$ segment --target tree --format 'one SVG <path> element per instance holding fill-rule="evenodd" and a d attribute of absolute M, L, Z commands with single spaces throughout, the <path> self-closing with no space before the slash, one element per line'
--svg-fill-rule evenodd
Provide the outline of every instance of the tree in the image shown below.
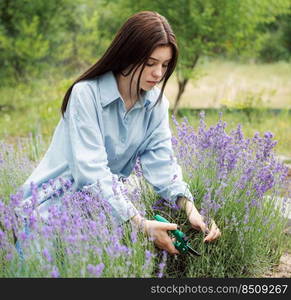
<path fill-rule="evenodd" d="M 282 15 L 277 17 L 276 20 L 268 24 L 261 25 L 261 30 L 262 34 L 261 35 L 263 39 L 262 42 L 262 46 L 258 54 L 258 60 L 265 62 L 273 62 L 277 61 L 284 60 L 288 61 L 291 57 L 291 10 L 289 15 Z"/>
<path fill-rule="evenodd" d="M 146 0 L 120 0 L 118 4 L 129 9 L 134 13 L 143 10 L 152 10 L 156 11 L 167 18 L 173 29 L 177 37 L 178 43 L 180 50 L 180 58 L 177 67 L 176 72 L 178 84 L 178 92 L 176 96 L 173 113 L 176 114 L 183 93 L 188 82 L 194 75 L 198 60 L 203 56 L 211 56 L 220 53 L 224 53 L 235 52 L 239 55 L 243 51 L 253 51 L 257 46 L 256 42 L 258 35 L 257 27 L 259 24 L 272 22 L 276 16 L 287 13 L 290 8 L 290 0 L 170 0 L 158 0 L 154 1 Z"/>
<path fill-rule="evenodd" d="M 5 79 L 9 83 L 13 81 L 24 81 L 29 78 L 41 75 L 41 72 L 52 66 L 57 66 L 60 68 L 66 68 L 66 71 L 82 72 L 80 69 L 86 68 L 93 63 L 102 55 L 112 38 L 114 29 L 117 25 L 119 13 L 111 2 L 106 5 L 105 0 L 52 0 L 48 1 L 44 0 L 35 0 L 31 1 L 25 0 L 0 0 L 0 72 L 1 84 Z"/>
<path fill-rule="evenodd" d="M 30 1 L 16 0 L 12 1 L 8 0 L 4 0 L 0 2 L 0 60 L 1 68 L 0 73 L 1 77 L 7 77 L 11 76 L 15 79 L 23 79 L 28 72 L 35 72 L 46 60 L 49 64 L 49 58 L 53 57 L 54 50 L 59 38 L 59 28 L 62 28 L 65 21 L 64 14 L 70 4 L 70 0 L 54 0 L 48 1 L 38 0 Z"/>

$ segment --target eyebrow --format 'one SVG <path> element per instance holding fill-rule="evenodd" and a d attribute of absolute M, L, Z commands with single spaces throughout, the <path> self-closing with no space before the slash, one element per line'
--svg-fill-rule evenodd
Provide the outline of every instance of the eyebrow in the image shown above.
<path fill-rule="evenodd" d="M 148 58 L 151 59 L 152 59 L 156 61 L 160 61 L 158 59 L 151 57 Z M 172 59 L 169 59 L 164 62 L 167 62 L 171 60 Z"/>

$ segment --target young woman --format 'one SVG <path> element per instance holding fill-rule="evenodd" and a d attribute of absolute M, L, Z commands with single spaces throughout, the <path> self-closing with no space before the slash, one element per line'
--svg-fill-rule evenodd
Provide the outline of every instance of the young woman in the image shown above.
<path fill-rule="evenodd" d="M 31 199 L 31 185 L 32 181 L 38 188 L 53 179 L 57 188 L 62 182 L 70 181 L 72 190 L 83 190 L 92 194 L 100 192 L 99 187 L 111 206 L 114 217 L 121 223 L 128 221 L 138 225 L 144 233 L 153 237 L 156 246 L 173 254 L 178 254 L 167 231 L 176 229 L 177 225 L 172 223 L 168 224 L 152 220 L 145 220 L 130 201 L 123 196 L 116 197 L 112 188 L 113 184 L 121 185 L 120 179 L 129 177 L 139 156 L 144 177 L 161 197 L 185 210 L 192 227 L 206 233 L 205 241 L 213 241 L 221 235 L 215 223 L 208 229 L 201 216 L 195 207 L 192 196 L 187 185 L 183 180 L 180 166 L 176 163 L 171 144 L 171 134 L 169 126 L 168 113 L 169 102 L 163 93 L 167 81 L 175 69 L 178 57 L 178 50 L 174 33 L 166 19 L 156 12 L 143 11 L 130 17 L 120 29 L 102 58 L 75 81 L 66 93 L 61 107 L 62 117 L 56 128 L 49 148 L 38 166 L 23 185 L 25 200 Z M 51 192 L 46 189 L 44 194 L 39 194 L 38 212 L 44 216 L 50 205 Z M 155 86 L 159 83 L 163 83 L 161 89 Z"/>

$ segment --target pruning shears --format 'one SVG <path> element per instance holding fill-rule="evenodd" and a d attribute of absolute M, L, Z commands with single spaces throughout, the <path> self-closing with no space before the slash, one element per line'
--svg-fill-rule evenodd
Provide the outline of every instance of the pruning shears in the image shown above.
<path fill-rule="evenodd" d="M 176 240 L 173 244 L 178 251 L 183 254 L 189 253 L 196 256 L 201 256 L 201 254 L 194 250 L 191 246 L 189 242 L 189 240 L 183 232 L 179 230 L 171 230 L 171 233 L 175 236 Z M 169 223 L 170 223 L 168 220 L 163 217 L 159 215 L 156 215 L 154 216 L 155 220 L 162 222 Z"/>

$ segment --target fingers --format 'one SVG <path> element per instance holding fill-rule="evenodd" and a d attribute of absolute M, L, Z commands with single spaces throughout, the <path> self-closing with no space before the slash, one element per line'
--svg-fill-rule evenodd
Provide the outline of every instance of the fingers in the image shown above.
<path fill-rule="evenodd" d="M 175 247 L 173 244 L 174 243 L 171 243 L 167 245 L 165 249 L 167 251 L 172 255 L 180 254 L 180 253 Z"/>
<path fill-rule="evenodd" d="M 217 239 L 221 236 L 221 232 L 220 231 L 213 220 L 212 221 L 211 229 L 210 230 L 204 221 L 204 218 L 200 215 L 192 215 L 189 220 L 193 228 L 197 230 L 200 230 L 207 235 L 204 240 L 204 242 L 209 242 L 213 241 Z"/>
<path fill-rule="evenodd" d="M 213 221 L 210 232 L 209 233 L 206 237 L 205 236 L 204 242 L 209 242 L 213 241 L 217 239 L 221 236 L 221 233 L 219 229 L 216 225 L 214 221 Z"/>
<path fill-rule="evenodd" d="M 173 243 L 176 240 L 174 239 L 170 239 L 170 237 L 168 242 L 167 240 L 167 242 L 163 244 L 162 249 L 166 250 L 169 254 L 173 255 L 180 254 L 180 253 L 175 247 Z"/>
<path fill-rule="evenodd" d="M 201 222 L 200 227 L 201 231 L 206 234 L 208 234 L 210 231 L 206 224 L 203 222 Z"/>
<path fill-rule="evenodd" d="M 146 222 L 145 230 L 149 236 L 155 236 L 157 231 L 159 231 L 163 232 L 168 235 L 166 231 L 177 230 L 177 224 L 171 223 L 166 223 L 153 220 Z"/>
<path fill-rule="evenodd" d="M 167 251 L 169 254 L 173 255 L 180 254 L 180 253 L 175 247 L 173 243 L 174 243 L 176 239 L 175 238 L 171 238 L 167 235 L 162 238 L 164 239 L 156 240 L 155 242 L 156 246 L 161 249 Z"/>
<path fill-rule="evenodd" d="M 180 254 L 180 253 L 175 247 L 172 242 L 168 243 L 155 243 L 158 248 L 166 251 L 170 254 L 173 255 Z"/>
<path fill-rule="evenodd" d="M 203 219 L 205 219 L 199 214 L 191 214 L 189 217 L 189 219 L 191 226 L 195 229 L 199 231 L 201 231 L 207 234 L 208 232 L 209 234 L 209 230 Z"/>
<path fill-rule="evenodd" d="M 168 231 L 169 230 L 177 230 L 177 224 L 171 223 L 167 223 L 159 222 L 157 221 L 159 225 L 160 229 Z"/>

